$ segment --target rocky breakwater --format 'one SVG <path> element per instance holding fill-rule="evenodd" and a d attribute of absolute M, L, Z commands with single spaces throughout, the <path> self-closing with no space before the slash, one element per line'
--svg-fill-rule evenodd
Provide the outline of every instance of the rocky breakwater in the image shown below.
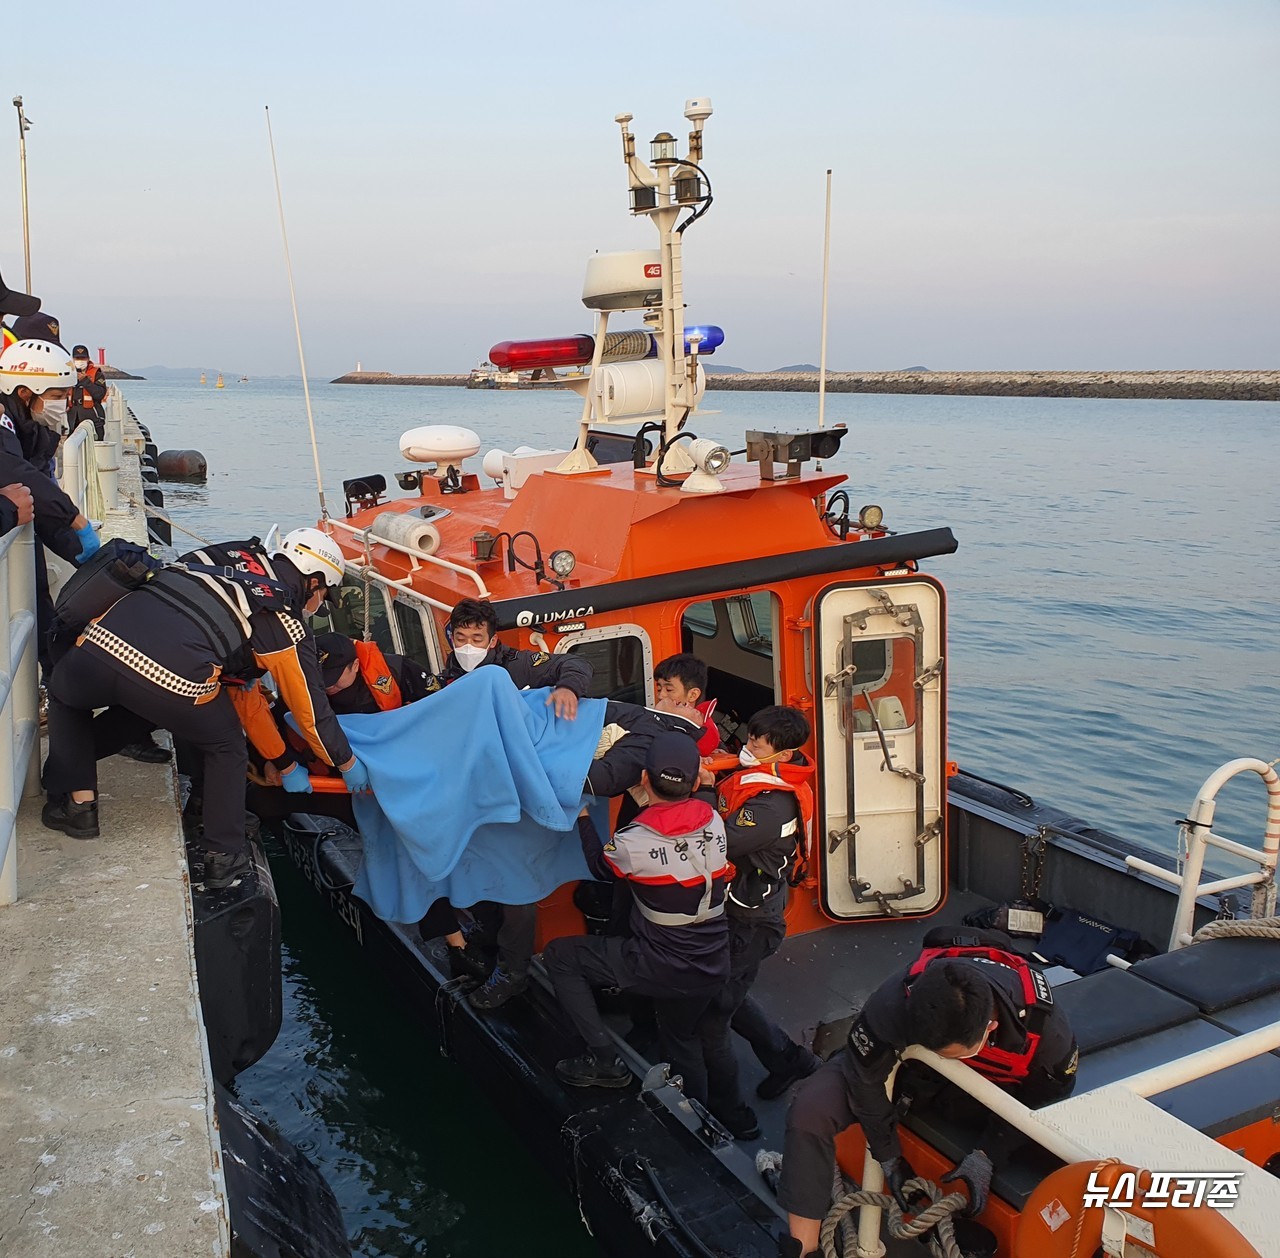
<path fill-rule="evenodd" d="M 465 387 L 469 378 L 466 374 L 452 375 L 403 375 L 386 372 L 357 371 L 348 373 L 330 381 L 335 384 L 366 384 Z"/>
<path fill-rule="evenodd" d="M 879 393 L 993 396 L 1280 401 L 1280 371 L 1198 371 L 880 372 L 831 372 L 826 379 L 828 393 Z M 817 392 L 819 375 L 813 372 L 739 372 L 707 375 L 707 388 L 728 390 Z"/>

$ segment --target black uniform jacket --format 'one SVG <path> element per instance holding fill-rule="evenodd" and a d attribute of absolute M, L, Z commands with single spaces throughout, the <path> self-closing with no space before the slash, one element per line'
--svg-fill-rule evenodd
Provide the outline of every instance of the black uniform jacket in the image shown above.
<path fill-rule="evenodd" d="M 687 734 L 695 743 L 704 731 L 704 727 L 677 715 L 618 701 L 611 701 L 607 704 L 604 724 L 620 726 L 627 731 L 626 736 L 616 741 L 601 758 L 592 762 L 585 789 L 588 793 L 602 797 L 616 796 L 639 785 L 648 750 L 654 736 L 661 732 L 677 732 Z M 631 818 L 625 814 L 619 818 L 619 824 L 626 824 Z M 634 817 L 634 808 L 626 810 Z"/>
<path fill-rule="evenodd" d="M 848 1047 L 842 1051 L 852 1107 L 861 1124 L 872 1153 L 880 1161 L 902 1155 L 893 1105 L 884 1086 L 899 1054 L 912 1042 L 908 1033 L 906 980 L 910 965 L 893 975 L 871 994 L 851 1029 Z M 991 1041 L 998 1047 L 1019 1052 L 1027 1043 L 1019 1016 L 1023 1008 L 1020 980 L 1006 969 L 972 961 L 947 962 L 972 966 L 991 986 L 995 1001 L 994 1019 L 999 1023 Z M 1048 1017 L 1032 1066 L 1046 1072 L 1066 1064 L 1069 1071 L 1075 1068 L 1070 1059 L 1075 1040 L 1065 1016 L 1055 1007 Z"/>
<path fill-rule="evenodd" d="M 438 689 L 433 676 L 412 660 L 402 655 L 384 652 L 383 656 L 399 688 L 402 706 L 415 702 Z M 353 684 L 345 689 L 329 696 L 330 704 L 336 715 L 377 713 L 381 709 L 361 674 L 358 670 Z"/>
<path fill-rule="evenodd" d="M 785 910 L 787 895 L 787 877 L 797 846 L 804 837 L 803 821 L 794 793 L 786 790 L 768 790 L 752 796 L 745 804 L 724 817 L 729 857 L 737 871 L 726 900 L 726 911 L 736 919 L 781 918 Z M 799 767 L 808 763 L 798 751 L 791 762 Z"/>
<path fill-rule="evenodd" d="M 232 677 L 248 679 L 270 671 L 282 699 L 317 758 L 331 765 L 345 764 L 353 754 L 326 697 L 313 636 L 301 616 L 286 610 L 257 610 L 248 617 L 249 632 L 230 660 L 196 620 L 170 606 L 144 587 L 121 598 L 96 623 L 150 661 L 178 677 L 202 685 Z M 304 578 L 290 565 L 281 563 L 276 566 L 276 578 L 291 591 L 293 607 L 302 605 Z M 96 641 L 86 640 L 81 648 L 129 675 L 140 673 Z"/>
<path fill-rule="evenodd" d="M 494 645 L 480 667 L 495 665 L 504 669 L 519 689 L 566 688 L 580 698 L 585 695 L 591 684 L 592 668 L 587 661 L 571 654 L 551 654 L 515 648 L 499 642 Z M 451 650 L 442 672 L 435 679 L 431 690 L 437 690 L 467 675 Z"/>
<path fill-rule="evenodd" d="M 82 547 L 71 526 L 80 513 L 75 504 L 47 473 L 33 464 L 25 454 L 13 419 L 6 406 L 0 414 L 0 485 L 20 483 L 26 486 L 33 495 L 36 533 L 42 543 L 68 562 L 74 562 Z M 0 397 L 0 401 L 8 402 L 11 396 Z"/>
<path fill-rule="evenodd" d="M 0 406 L 13 424 L 24 457 L 47 476 L 51 475 L 53 463 L 63 434 L 52 430 L 34 418 L 28 405 L 21 400 L 16 393 L 0 396 Z"/>

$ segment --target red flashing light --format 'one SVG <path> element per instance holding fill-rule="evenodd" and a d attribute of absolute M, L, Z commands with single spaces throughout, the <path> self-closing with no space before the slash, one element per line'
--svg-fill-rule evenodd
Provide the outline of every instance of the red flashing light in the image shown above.
<path fill-rule="evenodd" d="M 489 360 L 503 370 L 515 371 L 562 366 L 577 366 L 590 363 L 593 355 L 594 339 L 590 334 L 528 341 L 507 341 L 494 345 L 489 352 Z"/>

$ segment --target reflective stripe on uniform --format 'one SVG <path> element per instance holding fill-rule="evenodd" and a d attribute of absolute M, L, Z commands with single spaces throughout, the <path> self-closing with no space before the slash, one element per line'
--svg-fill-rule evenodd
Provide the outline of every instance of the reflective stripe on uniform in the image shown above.
<path fill-rule="evenodd" d="M 220 685 L 216 680 L 203 683 L 193 682 L 174 673 L 104 627 L 96 621 L 88 627 L 79 641 L 91 643 L 120 661 L 147 681 L 182 697 L 191 699 L 197 703 L 205 701 L 218 691 Z"/>

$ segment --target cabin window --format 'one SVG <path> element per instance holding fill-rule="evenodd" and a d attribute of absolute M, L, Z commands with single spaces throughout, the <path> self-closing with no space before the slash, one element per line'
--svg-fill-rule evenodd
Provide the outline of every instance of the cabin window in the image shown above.
<path fill-rule="evenodd" d="M 684 614 L 683 623 L 684 627 L 688 632 L 707 637 L 714 637 L 716 633 L 716 619 L 715 604 L 709 601 L 694 604 L 687 608 Z"/>
<path fill-rule="evenodd" d="M 396 595 L 392 601 L 392 608 L 403 654 L 430 672 L 435 673 L 441 670 L 433 623 L 429 621 L 429 614 L 426 606 L 409 597 Z"/>
<path fill-rule="evenodd" d="M 362 581 L 347 575 L 338 591 L 336 606 L 329 602 L 323 603 L 319 612 L 309 621 L 314 633 L 337 632 L 358 640 L 365 638 L 365 587 Z M 390 622 L 387 597 L 383 589 L 375 583 L 371 585 L 369 593 L 368 614 L 372 632 L 372 639 L 384 652 L 396 650 Z"/>
<path fill-rule="evenodd" d="M 592 681 L 587 697 L 619 701 L 643 706 L 652 702 L 651 676 L 653 664 L 652 651 L 648 635 L 637 625 L 623 625 L 584 631 L 562 639 L 556 645 L 556 652 L 570 652 L 585 659 L 591 664 L 593 672 Z"/>
<path fill-rule="evenodd" d="M 685 609 L 681 621 L 682 649 L 704 661 L 708 667 L 708 697 L 717 700 L 715 719 L 728 749 L 737 749 L 745 740 L 747 723 L 756 712 L 777 702 L 778 673 L 774 650 L 775 632 L 779 614 L 779 599 L 768 590 L 691 604 Z"/>

